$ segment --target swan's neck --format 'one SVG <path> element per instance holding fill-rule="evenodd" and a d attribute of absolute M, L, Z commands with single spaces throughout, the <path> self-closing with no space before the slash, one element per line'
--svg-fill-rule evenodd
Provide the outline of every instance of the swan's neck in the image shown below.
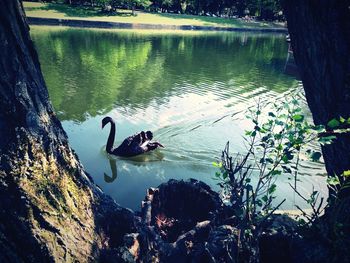
<path fill-rule="evenodd" d="M 115 134 L 116 130 L 115 123 L 113 122 L 109 122 L 111 123 L 111 127 L 109 135 L 107 142 L 106 149 L 107 153 L 111 154 L 113 151 L 113 146 L 115 138 Z"/>

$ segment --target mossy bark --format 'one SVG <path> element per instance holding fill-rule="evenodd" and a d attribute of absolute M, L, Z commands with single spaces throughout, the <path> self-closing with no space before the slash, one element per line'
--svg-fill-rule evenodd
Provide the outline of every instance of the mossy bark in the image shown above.
<path fill-rule="evenodd" d="M 97 261 L 103 251 L 108 251 L 121 245 L 124 234 L 134 230 L 132 212 L 118 206 L 115 202 L 100 191 L 85 172 L 78 159 L 69 146 L 66 134 L 54 113 L 40 68 L 37 54 L 32 43 L 21 3 L 16 0 L 3 0 L 0 11 L 0 137 L 0 219 L 0 262 L 7 262 L 88 262 Z"/>

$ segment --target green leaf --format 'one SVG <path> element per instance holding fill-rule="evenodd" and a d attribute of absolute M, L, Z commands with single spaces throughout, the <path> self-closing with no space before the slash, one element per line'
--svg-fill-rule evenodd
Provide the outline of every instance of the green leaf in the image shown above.
<path fill-rule="evenodd" d="M 273 170 L 271 173 L 271 175 L 278 175 L 282 174 L 282 171 L 278 170 Z"/>
<path fill-rule="evenodd" d="M 336 137 L 337 136 L 328 136 L 324 137 L 321 137 L 317 140 L 322 144 L 329 144 L 333 142 L 334 139 L 335 141 Z"/>
<path fill-rule="evenodd" d="M 266 203 L 268 201 L 268 197 L 269 196 L 265 195 L 261 198 L 262 200 L 262 201 Z"/>
<path fill-rule="evenodd" d="M 214 162 L 211 164 L 215 167 L 220 168 L 222 167 L 222 163 L 221 162 L 217 163 L 219 162 Z"/>
<path fill-rule="evenodd" d="M 310 128 L 318 132 L 323 132 L 324 130 L 324 126 L 322 125 L 315 125 L 317 126 L 313 126 Z"/>
<path fill-rule="evenodd" d="M 269 111 L 268 116 L 275 117 L 277 116 L 272 112 L 270 112 Z"/>
<path fill-rule="evenodd" d="M 340 123 L 345 123 L 346 119 L 344 119 L 341 115 L 339 119 L 340 121 Z"/>
<path fill-rule="evenodd" d="M 293 99 L 292 102 L 294 105 L 298 105 L 299 104 L 298 101 L 299 100 Z"/>
<path fill-rule="evenodd" d="M 289 159 L 288 159 L 287 155 L 283 155 L 282 157 L 282 161 L 285 163 L 289 163 Z"/>
<path fill-rule="evenodd" d="M 272 184 L 268 190 L 268 193 L 271 194 L 275 192 L 277 187 L 276 184 Z"/>
<path fill-rule="evenodd" d="M 343 172 L 343 176 L 346 177 L 350 177 L 350 170 L 347 170 Z"/>
<path fill-rule="evenodd" d="M 339 126 L 340 124 L 340 122 L 336 119 L 334 118 L 328 122 L 327 125 L 327 126 L 331 128 L 335 128 Z"/>
<path fill-rule="evenodd" d="M 251 136 L 252 135 L 252 131 L 245 131 L 245 135 L 247 136 Z"/>
<path fill-rule="evenodd" d="M 289 150 L 285 150 L 284 155 L 282 157 L 282 161 L 286 163 L 289 163 L 294 157 L 294 156 Z"/>
<path fill-rule="evenodd" d="M 292 115 L 292 119 L 296 121 L 297 122 L 302 122 L 304 119 L 304 115 L 298 114 L 297 114 L 293 116 Z"/>
<path fill-rule="evenodd" d="M 286 114 L 282 114 L 278 116 L 278 119 L 286 119 L 288 116 Z"/>
<path fill-rule="evenodd" d="M 266 129 L 262 128 L 258 131 L 261 133 L 266 133 L 268 131 Z"/>
<path fill-rule="evenodd" d="M 327 179 L 327 182 L 329 185 L 336 186 L 340 184 L 339 178 L 336 176 L 332 177 L 328 177 Z"/>

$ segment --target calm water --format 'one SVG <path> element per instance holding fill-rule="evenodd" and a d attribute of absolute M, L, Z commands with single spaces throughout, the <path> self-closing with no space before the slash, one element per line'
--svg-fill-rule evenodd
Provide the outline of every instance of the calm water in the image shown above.
<path fill-rule="evenodd" d="M 281 98 L 301 84 L 292 76 L 284 74 L 288 48 L 283 35 L 255 35 L 243 33 L 172 33 L 116 31 L 38 27 L 33 27 L 31 33 L 38 50 L 42 68 L 53 105 L 69 137 L 70 142 L 86 169 L 93 177 L 96 183 L 121 204 L 137 211 L 148 187 L 155 187 L 171 178 L 180 179 L 195 178 L 211 185 L 215 189 L 219 189 L 213 179 L 216 169 L 212 166 L 212 162 L 218 160 L 225 143 L 230 140 L 232 152 L 245 152 L 242 135 L 251 125 L 244 117 L 247 108 L 255 105 L 258 98 L 266 102 Z M 167 147 L 141 156 L 128 159 L 108 156 L 104 149 L 109 132 L 109 126 L 101 131 L 101 119 L 107 115 L 113 117 L 117 123 L 116 144 L 120 143 L 124 138 L 141 130 L 153 130 L 155 138 Z M 312 175 L 301 178 L 300 188 L 302 192 L 311 191 L 311 184 L 325 193 L 322 165 L 304 162 L 302 173 Z M 283 177 L 278 182 L 279 197 L 288 197 L 283 209 L 292 209 L 295 202 L 299 202 L 287 184 L 287 177 Z"/>

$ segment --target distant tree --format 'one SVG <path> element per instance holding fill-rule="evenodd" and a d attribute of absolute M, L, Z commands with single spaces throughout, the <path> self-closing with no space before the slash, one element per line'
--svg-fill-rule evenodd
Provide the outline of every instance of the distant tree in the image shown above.
<path fill-rule="evenodd" d="M 151 4 L 152 3 L 148 0 L 130 0 L 131 3 L 130 3 L 133 15 L 135 15 L 135 8 L 139 8 L 144 9 L 148 8 Z"/>
<path fill-rule="evenodd" d="M 161 10 L 161 12 L 166 12 L 170 10 L 172 5 L 172 0 L 161 0 L 157 1 L 158 3 L 158 5 L 157 5 Z"/>
<path fill-rule="evenodd" d="M 152 3 L 148 0 L 136 0 L 135 3 L 136 1 L 136 6 L 138 6 L 144 8 L 148 8 L 151 4 Z"/>
<path fill-rule="evenodd" d="M 278 16 L 278 12 L 282 10 L 281 6 L 280 5 L 280 1 L 278 0 L 260 0 L 259 7 L 259 17 L 260 19 L 269 20 L 273 20 Z"/>
<path fill-rule="evenodd" d="M 105 6 L 109 4 L 110 2 L 110 0 L 95 0 L 95 3 L 100 6 Z"/>
<path fill-rule="evenodd" d="M 234 4 L 234 6 L 237 12 L 237 15 L 241 17 L 245 15 L 246 14 L 246 10 L 248 10 L 248 2 L 245 0 L 236 0 Z"/>
<path fill-rule="evenodd" d="M 109 3 L 111 6 L 113 10 L 115 10 L 119 7 L 121 6 L 122 2 L 122 0 L 110 0 Z"/>

